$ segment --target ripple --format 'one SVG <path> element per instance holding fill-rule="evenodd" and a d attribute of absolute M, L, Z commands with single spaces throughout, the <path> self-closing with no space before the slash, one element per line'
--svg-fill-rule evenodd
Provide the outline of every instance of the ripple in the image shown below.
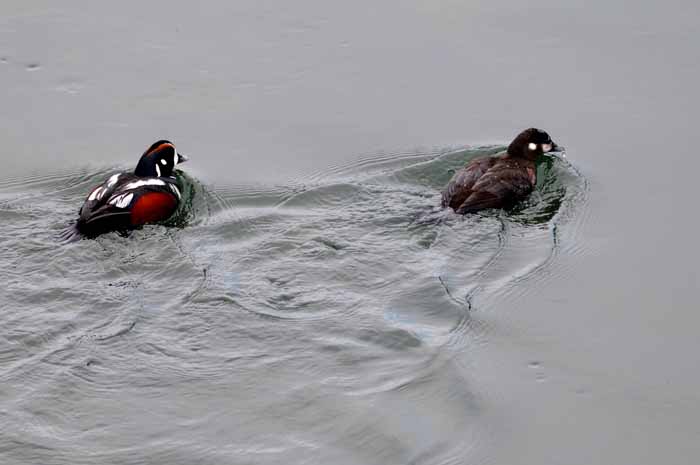
<path fill-rule="evenodd" d="M 118 168 L 81 168 L 1 181 L 0 276 L 8 292 L 0 346 L 3 424 L 0 430 L 0 451 L 30 446 L 41 462 L 58 445 L 98 461 L 150 456 L 158 451 L 176 461 L 225 461 L 232 456 L 258 461 L 293 451 L 299 456 L 335 458 L 370 448 L 374 462 L 388 448 L 407 463 L 420 463 L 428 455 L 454 462 L 489 437 L 483 401 L 454 359 L 456 354 L 469 354 L 495 330 L 488 311 L 498 299 L 517 301 L 545 288 L 548 281 L 572 266 L 565 258 L 588 253 L 579 243 L 581 222 L 585 220 L 587 183 L 574 167 L 556 158 L 540 167 L 542 180 L 531 199 L 509 213 L 494 211 L 464 217 L 439 209 L 440 190 L 455 170 L 474 157 L 495 154 L 501 146 L 429 150 L 367 156 L 281 185 L 210 186 L 182 172 L 183 205 L 168 226 L 151 224 L 126 236 L 108 233 L 96 239 L 60 244 L 59 234 L 73 219 L 87 191 Z M 416 447 L 416 435 L 400 429 L 403 410 L 432 438 Z M 237 431 L 235 444 L 219 431 Z"/>

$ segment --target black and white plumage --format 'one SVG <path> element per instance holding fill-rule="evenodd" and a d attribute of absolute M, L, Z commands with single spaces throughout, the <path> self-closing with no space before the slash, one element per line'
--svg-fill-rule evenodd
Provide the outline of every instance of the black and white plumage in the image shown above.
<path fill-rule="evenodd" d="M 115 174 L 91 191 L 80 210 L 76 225 L 77 231 L 90 238 L 109 231 L 121 231 L 135 228 L 144 224 L 166 220 L 176 211 L 181 199 L 181 193 L 173 176 L 173 170 L 178 164 L 188 160 L 185 156 L 178 153 L 173 143 L 166 140 L 159 140 L 145 151 L 133 173 L 125 172 Z"/>

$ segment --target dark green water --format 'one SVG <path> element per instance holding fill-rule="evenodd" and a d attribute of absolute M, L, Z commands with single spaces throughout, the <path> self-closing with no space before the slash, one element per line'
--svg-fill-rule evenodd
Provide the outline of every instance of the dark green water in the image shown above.
<path fill-rule="evenodd" d="M 0 464 L 564 464 L 690 464 L 700 455 L 697 288 L 697 117 L 700 62 L 696 49 L 700 13 L 695 2 L 590 2 L 578 5 L 545 0 L 478 3 L 453 0 L 364 2 L 215 0 L 206 4 L 126 1 L 115 4 L 9 0 L 0 10 Z M 59 238 L 91 188 L 117 169 L 131 169 L 146 146 L 160 138 L 172 139 L 192 161 L 182 166 L 190 203 L 172 227 L 149 226 L 126 237 L 111 233 L 94 240 L 64 243 Z M 568 162 L 552 158 L 541 165 L 537 191 L 513 212 L 460 217 L 438 210 L 440 190 L 454 170 L 473 157 L 495 152 L 522 129 L 541 126 L 567 149 Z"/>

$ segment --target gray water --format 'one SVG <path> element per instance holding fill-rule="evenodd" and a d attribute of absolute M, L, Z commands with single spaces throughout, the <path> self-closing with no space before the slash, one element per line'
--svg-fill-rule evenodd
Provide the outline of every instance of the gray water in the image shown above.
<path fill-rule="evenodd" d="M 0 318 L 0 464 L 271 464 L 276 463 L 395 464 L 692 464 L 700 454 L 697 287 L 696 130 L 699 74 L 697 2 L 481 2 L 431 2 L 215 1 L 200 5 L 171 2 L 8 2 L 0 7 Z M 171 138 L 192 161 L 181 167 L 190 186 L 182 227 L 148 226 L 126 237 L 115 234 L 67 244 L 59 240 L 91 187 L 116 170 L 133 168 L 141 152 L 158 138 Z M 555 158 L 542 164 L 536 193 L 515 211 L 460 217 L 438 210 L 439 192 L 453 170 L 474 157 L 496 152 L 523 128 L 542 127 L 567 148 L 568 163 Z"/>

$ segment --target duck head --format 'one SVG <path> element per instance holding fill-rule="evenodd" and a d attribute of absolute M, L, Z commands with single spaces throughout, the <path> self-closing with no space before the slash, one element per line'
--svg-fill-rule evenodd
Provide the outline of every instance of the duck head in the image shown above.
<path fill-rule="evenodd" d="M 172 177 L 175 166 L 188 160 L 186 156 L 178 152 L 173 143 L 167 140 L 159 140 L 150 146 L 141 157 L 134 172 L 134 174 L 140 177 Z"/>
<path fill-rule="evenodd" d="M 544 130 L 533 128 L 529 128 L 520 133 L 511 143 L 508 147 L 507 151 L 510 156 L 524 158 L 534 160 L 538 158 L 542 154 L 553 151 L 558 151 L 559 147 L 554 143 L 549 135 Z"/>

